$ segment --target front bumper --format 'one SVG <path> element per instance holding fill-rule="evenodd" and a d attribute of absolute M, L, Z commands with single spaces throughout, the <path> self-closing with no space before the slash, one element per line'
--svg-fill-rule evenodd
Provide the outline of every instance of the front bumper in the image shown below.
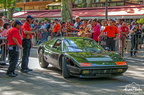
<path fill-rule="evenodd" d="M 80 78 L 91 78 L 106 77 L 112 77 L 122 75 L 128 68 L 128 66 L 120 66 L 106 67 L 95 67 L 91 68 L 93 67 L 89 68 L 88 67 L 84 68 L 80 68 L 68 65 L 67 65 L 69 72 L 70 75 L 72 76 L 76 76 Z"/>

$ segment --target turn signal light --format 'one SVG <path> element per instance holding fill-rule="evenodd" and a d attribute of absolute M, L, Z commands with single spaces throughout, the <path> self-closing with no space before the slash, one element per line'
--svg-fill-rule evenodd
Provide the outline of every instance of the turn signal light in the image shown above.
<path fill-rule="evenodd" d="M 79 62 L 80 66 L 84 67 L 89 66 L 93 66 L 89 63 L 80 63 Z"/>
<path fill-rule="evenodd" d="M 122 61 L 123 62 L 114 62 L 118 65 L 127 65 L 126 62 Z"/>

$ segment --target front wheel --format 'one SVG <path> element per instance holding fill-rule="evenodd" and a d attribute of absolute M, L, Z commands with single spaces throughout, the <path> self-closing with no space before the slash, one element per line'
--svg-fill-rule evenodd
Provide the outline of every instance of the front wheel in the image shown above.
<path fill-rule="evenodd" d="M 47 68 L 49 64 L 49 63 L 45 61 L 43 53 L 43 52 L 42 48 L 39 52 L 39 65 L 43 68 Z"/>
<path fill-rule="evenodd" d="M 65 79 L 66 78 L 70 77 L 68 69 L 66 65 L 67 65 L 65 57 L 63 55 L 62 60 L 62 75 Z"/>

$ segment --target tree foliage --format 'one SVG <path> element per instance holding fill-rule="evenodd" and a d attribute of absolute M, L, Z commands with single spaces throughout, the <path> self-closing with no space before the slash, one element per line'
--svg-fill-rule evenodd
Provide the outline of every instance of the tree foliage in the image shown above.
<path fill-rule="evenodd" d="M 140 18 L 142 19 L 138 19 L 137 22 L 138 23 L 144 24 L 144 18 Z"/>
<path fill-rule="evenodd" d="M 3 5 L 1 7 L 5 9 L 7 9 L 7 15 L 8 19 L 12 19 L 12 16 L 17 2 L 22 0 L 0 0 L 0 4 Z M 6 14 L 5 13 L 5 15 L 6 15 Z"/>
<path fill-rule="evenodd" d="M 78 2 L 77 6 L 80 7 L 84 8 L 87 7 L 92 7 L 93 0 L 82 0 L 78 1 Z M 72 0 L 74 2 L 77 0 Z"/>
<path fill-rule="evenodd" d="M 68 20 L 72 22 L 72 1 L 70 0 L 62 0 L 62 10 L 61 11 L 62 21 L 68 21 Z"/>

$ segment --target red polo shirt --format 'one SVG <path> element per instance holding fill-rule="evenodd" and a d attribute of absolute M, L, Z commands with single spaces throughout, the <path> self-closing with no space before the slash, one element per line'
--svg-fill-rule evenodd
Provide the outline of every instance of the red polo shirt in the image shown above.
<path fill-rule="evenodd" d="M 129 30 L 130 29 L 126 26 L 121 26 L 119 29 L 123 32 L 128 32 Z M 121 35 L 120 35 L 121 38 L 123 36 Z M 126 37 L 126 35 L 122 35 L 124 36 Z"/>
<path fill-rule="evenodd" d="M 13 41 L 12 37 L 13 39 L 13 37 L 17 39 L 20 45 L 22 45 L 22 38 L 18 28 L 14 27 L 12 28 L 8 31 L 7 41 L 8 39 L 8 45 L 18 45 Z"/>
<path fill-rule="evenodd" d="M 115 26 L 106 26 L 106 28 L 102 31 L 105 32 L 106 32 L 107 37 L 115 37 L 117 33 L 118 34 L 119 33 L 118 28 Z"/>
<path fill-rule="evenodd" d="M 30 24 L 29 24 L 26 22 L 25 22 L 22 27 L 22 36 L 23 38 L 32 39 L 32 34 L 25 34 L 24 31 L 32 31 L 31 28 Z M 28 38 L 26 37 L 29 36 Z"/>
<path fill-rule="evenodd" d="M 60 24 L 58 23 L 56 23 L 54 27 L 53 32 L 58 32 L 60 29 Z"/>

